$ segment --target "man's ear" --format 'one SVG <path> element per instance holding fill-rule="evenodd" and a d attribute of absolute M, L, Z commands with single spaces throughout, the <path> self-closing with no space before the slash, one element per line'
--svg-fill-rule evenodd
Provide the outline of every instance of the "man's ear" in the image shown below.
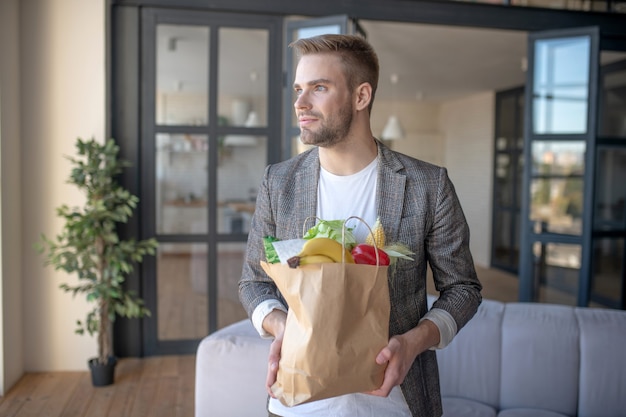
<path fill-rule="evenodd" d="M 357 111 L 359 111 L 367 109 L 371 101 L 372 97 L 372 88 L 369 82 L 365 82 L 356 87 L 355 93 L 355 97 L 356 101 L 355 106 Z"/>

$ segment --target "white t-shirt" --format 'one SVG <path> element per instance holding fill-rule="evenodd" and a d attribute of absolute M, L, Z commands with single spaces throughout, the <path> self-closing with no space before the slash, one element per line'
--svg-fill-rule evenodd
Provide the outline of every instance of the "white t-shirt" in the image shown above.
<path fill-rule="evenodd" d="M 357 173 L 345 176 L 334 175 L 321 167 L 318 186 L 317 215 L 321 220 L 343 220 L 355 215 L 361 218 L 372 228 L 376 219 L 376 203 L 377 157 L 369 165 Z M 354 227 L 353 233 L 358 243 L 363 243 L 369 232 L 366 225 L 357 219 L 351 219 L 346 223 L 346 227 Z"/>

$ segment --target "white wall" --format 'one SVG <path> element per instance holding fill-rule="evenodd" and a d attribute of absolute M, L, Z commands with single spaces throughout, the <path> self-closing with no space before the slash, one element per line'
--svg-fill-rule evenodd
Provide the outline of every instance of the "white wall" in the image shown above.
<path fill-rule="evenodd" d="M 448 168 L 450 177 L 454 184 L 470 228 L 471 237 L 470 247 L 476 263 L 485 266 L 490 265 L 492 197 L 492 179 L 495 97 L 492 91 L 444 103 L 441 108 L 440 125 L 445 138 L 445 164 Z"/>
<path fill-rule="evenodd" d="M 19 379 L 23 372 L 23 318 L 21 310 L 21 270 L 20 261 L 21 257 L 20 208 L 20 141 L 19 54 L 19 0 L 1 0 L 0 5 L 0 188 L 0 397 Z"/>
<path fill-rule="evenodd" d="M 43 258 L 32 248 L 42 232 L 52 237 L 61 230 L 61 223 L 55 214 L 55 208 L 62 204 L 75 205 L 81 204 L 82 196 L 66 183 L 71 167 L 63 155 L 75 155 L 74 143 L 77 137 L 104 139 L 105 129 L 105 0 L 21 0 L 20 4 L 21 98 L 21 134 L 22 154 L 21 177 L 22 202 L 21 206 L 22 266 L 23 364 L 26 371 L 87 370 L 87 359 L 97 354 L 95 340 L 88 336 L 74 335 L 76 319 L 84 319 L 88 303 L 82 298 L 75 298 L 57 288 L 60 283 L 76 279 L 43 266 Z"/>
<path fill-rule="evenodd" d="M 454 184 L 470 228 L 471 237 L 470 246 L 476 263 L 487 267 L 490 263 L 491 231 L 491 209 L 494 119 L 494 92 L 488 92 L 440 103 L 423 102 L 418 100 L 395 103 L 380 101 L 375 103 L 372 118 L 373 134 L 379 137 L 391 109 L 396 113 L 406 133 L 406 137 L 402 140 L 388 141 L 389 146 L 402 153 L 448 168 L 449 174 Z"/>
<path fill-rule="evenodd" d="M 405 139 L 388 142 L 389 146 L 395 150 L 416 158 L 439 165 L 444 165 L 444 142 L 439 124 L 440 105 L 416 100 L 395 103 L 382 101 L 376 101 L 372 116 L 372 127 L 374 135 L 379 137 L 390 113 L 394 111 L 405 131 Z"/>

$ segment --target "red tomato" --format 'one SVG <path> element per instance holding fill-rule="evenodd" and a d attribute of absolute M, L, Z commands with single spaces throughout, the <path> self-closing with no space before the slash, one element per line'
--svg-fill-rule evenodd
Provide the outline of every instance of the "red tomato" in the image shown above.
<path fill-rule="evenodd" d="M 379 263 L 380 266 L 386 266 L 390 264 L 390 259 L 388 255 L 382 250 L 374 247 L 375 246 L 364 244 L 359 244 L 352 249 L 351 253 L 353 257 L 356 264 L 362 264 L 375 265 L 377 264 L 376 251 L 378 251 Z"/>

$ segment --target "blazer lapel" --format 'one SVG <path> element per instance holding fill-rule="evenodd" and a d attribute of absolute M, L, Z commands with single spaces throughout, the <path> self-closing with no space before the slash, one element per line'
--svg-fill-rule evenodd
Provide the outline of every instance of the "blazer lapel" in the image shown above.
<path fill-rule="evenodd" d="M 292 216 L 293 222 L 292 226 L 298 238 L 303 237 L 303 232 L 314 226 L 316 219 L 306 219 L 316 215 L 317 207 L 318 186 L 319 174 L 319 155 L 316 147 L 303 163 L 303 169 L 297 171 L 295 179 L 296 188 L 295 189 L 295 205 L 296 209 Z"/>
<path fill-rule="evenodd" d="M 392 241 L 396 240 L 399 233 L 399 227 L 404 202 L 406 177 L 398 172 L 404 168 L 402 164 L 386 145 L 378 141 L 380 159 L 379 160 L 377 192 L 377 213 L 380 218 L 383 228 L 387 237 Z"/>

